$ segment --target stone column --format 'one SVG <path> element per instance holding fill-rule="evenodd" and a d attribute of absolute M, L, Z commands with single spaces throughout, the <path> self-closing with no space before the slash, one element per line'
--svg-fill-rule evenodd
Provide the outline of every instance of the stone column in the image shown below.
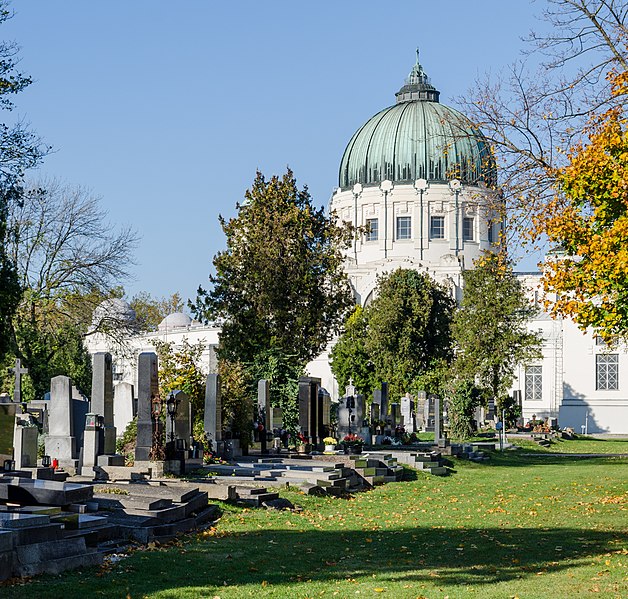
<path fill-rule="evenodd" d="M 220 375 L 211 372 L 207 377 L 206 388 L 204 412 L 204 431 L 206 435 L 211 442 L 213 451 L 219 451 L 218 445 L 222 440 L 221 396 L 220 385 Z"/>
<path fill-rule="evenodd" d="M 91 413 L 101 415 L 104 419 L 104 454 L 115 454 L 116 431 L 114 423 L 113 382 L 112 359 L 111 354 L 107 353 L 97 353 L 93 355 L 93 363 L 91 407 Z"/>
<path fill-rule="evenodd" d="M 18 415 L 16 418 L 14 432 L 14 457 L 16 464 L 15 470 L 19 470 L 23 468 L 37 468 L 38 435 L 38 431 L 37 426 L 33 423 L 30 427 L 28 420 L 24 420 L 24 416 Z"/>
<path fill-rule="evenodd" d="M 153 421 L 151 417 L 152 400 L 159 395 L 158 380 L 158 362 L 157 355 L 152 352 L 144 352 L 139 355 L 138 360 L 138 410 L 137 441 L 135 453 L 135 461 L 140 462 L 149 461 L 153 442 Z M 160 423 L 157 423 L 157 427 L 160 428 Z"/>
<path fill-rule="evenodd" d="M 175 416 L 175 437 L 178 439 L 184 439 L 188 448 L 190 447 L 191 435 L 192 430 L 191 407 L 188 395 L 182 391 L 176 389 L 173 393 L 174 398 L 177 403 L 177 410 Z"/>
<path fill-rule="evenodd" d="M 267 442 L 268 436 L 268 432 L 272 433 L 270 413 L 270 381 L 262 379 L 258 381 L 257 406 L 258 418 L 264 429 L 260 433 L 260 450 L 262 454 L 268 453 Z"/>
<path fill-rule="evenodd" d="M 58 460 L 60 465 L 64 467 L 76 467 L 77 454 L 74 433 L 74 428 L 72 404 L 72 382 L 67 376 L 58 376 L 51 379 L 51 387 L 48 414 L 49 433 L 45 441 L 46 454 Z"/>

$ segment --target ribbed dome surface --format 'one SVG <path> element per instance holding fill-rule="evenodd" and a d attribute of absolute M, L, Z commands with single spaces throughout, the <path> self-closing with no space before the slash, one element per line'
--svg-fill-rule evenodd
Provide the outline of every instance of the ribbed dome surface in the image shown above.
<path fill-rule="evenodd" d="M 359 182 L 364 185 L 375 184 L 387 179 L 396 182 L 410 182 L 420 178 L 435 182 L 444 182 L 455 178 L 471 185 L 481 181 L 492 187 L 496 182 L 496 171 L 489 147 L 483 135 L 464 115 L 453 109 L 438 103 L 438 92 L 429 82 L 418 61 L 405 84 L 397 94 L 398 103 L 379 112 L 365 123 L 352 137 L 342 157 L 339 174 L 339 186 L 346 189 Z"/>

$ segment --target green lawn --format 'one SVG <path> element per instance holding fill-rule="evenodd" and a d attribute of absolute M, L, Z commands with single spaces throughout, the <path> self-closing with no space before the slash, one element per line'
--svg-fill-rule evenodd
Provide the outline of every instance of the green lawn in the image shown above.
<path fill-rule="evenodd" d="M 444 479 L 417 473 L 411 481 L 387 485 L 349 499 L 313 498 L 290 492 L 285 495 L 304 509 L 300 513 L 263 511 L 224 506 L 223 517 L 212 530 L 174 546 L 137 552 L 110 568 L 37 579 L 22 586 L 0 588 L 1 598 L 144 597 L 177 598 L 312 597 L 479 598 L 518 598 L 628 597 L 628 459 L 525 458 L 509 452 L 485 463 L 454 462 L 455 473 Z"/>
<path fill-rule="evenodd" d="M 525 449 L 545 453 L 580 453 L 584 454 L 588 453 L 599 454 L 628 454 L 628 440 L 624 439 L 596 439 L 592 437 L 581 436 L 571 440 L 558 439 L 552 440 L 551 445 L 545 448 L 530 440 L 519 439 L 514 436 L 508 438 L 509 441 Z"/>

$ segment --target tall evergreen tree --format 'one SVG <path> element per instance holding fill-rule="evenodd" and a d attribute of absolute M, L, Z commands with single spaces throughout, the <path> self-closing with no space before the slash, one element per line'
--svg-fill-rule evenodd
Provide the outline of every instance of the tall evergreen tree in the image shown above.
<path fill-rule="evenodd" d="M 248 365 L 260 371 L 260 355 L 272 356 L 278 366 L 290 359 L 296 367 L 278 377 L 283 387 L 302 370 L 307 362 L 319 354 L 339 328 L 352 302 L 352 294 L 342 267 L 344 258 L 342 251 L 351 241 L 351 228 L 337 225 L 334 216 L 325 215 L 324 210 L 315 207 L 306 188 L 299 190 L 292 172 L 288 170 L 281 178 L 274 175 L 269 181 L 258 171 L 251 189 L 246 191 L 244 202 L 237 205 L 237 216 L 228 220 L 221 217 L 220 221 L 227 240 L 227 249 L 214 257 L 215 274 L 210 276 L 212 287 L 209 291 L 199 288 L 196 302 L 190 306 L 196 317 L 203 321 L 216 320 L 222 325 L 219 356 L 223 359 Z"/>

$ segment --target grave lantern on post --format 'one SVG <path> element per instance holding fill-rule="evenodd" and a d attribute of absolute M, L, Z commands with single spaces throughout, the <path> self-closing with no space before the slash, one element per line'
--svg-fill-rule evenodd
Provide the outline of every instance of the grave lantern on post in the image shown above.
<path fill-rule="evenodd" d="M 158 394 L 151 397 L 151 415 L 153 431 L 152 445 L 149 456 L 151 460 L 159 460 L 163 459 L 163 449 L 160 426 L 159 425 L 159 419 L 161 414 L 162 404 L 160 396 Z"/>
<path fill-rule="evenodd" d="M 167 415 L 170 420 L 170 430 L 168 436 L 168 444 L 167 442 L 168 453 L 170 458 L 174 457 L 176 446 L 175 440 L 176 436 L 175 431 L 175 420 L 178 404 L 173 392 L 171 392 L 166 403 L 166 407 Z"/>
<path fill-rule="evenodd" d="M 355 408 L 355 397 L 352 395 L 350 395 L 346 397 L 346 405 L 348 412 L 349 416 L 348 421 L 349 434 L 351 434 L 351 425 L 353 418 L 353 412 Z"/>

